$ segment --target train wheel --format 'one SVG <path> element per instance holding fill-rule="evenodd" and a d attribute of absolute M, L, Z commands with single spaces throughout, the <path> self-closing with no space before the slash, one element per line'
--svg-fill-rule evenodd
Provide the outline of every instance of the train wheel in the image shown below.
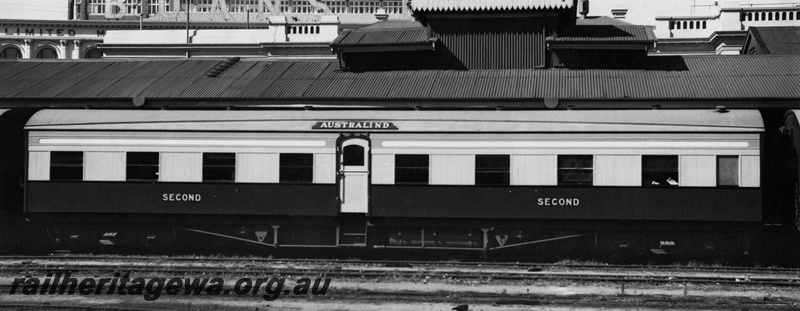
<path fill-rule="evenodd" d="M 223 250 L 230 247 L 232 240 L 229 238 L 221 236 L 209 236 L 210 241 L 212 246 L 214 250 Z M 220 227 L 213 231 L 227 236 L 231 236 L 229 228 Z"/>
<path fill-rule="evenodd" d="M 638 254 L 637 246 L 632 239 L 631 239 L 624 234 L 611 234 L 604 236 L 599 236 L 598 247 L 598 251 L 602 257 L 607 258 L 608 261 L 614 263 L 627 263 L 634 259 Z"/>
<path fill-rule="evenodd" d="M 97 246 L 98 236 L 94 230 L 74 227 L 67 227 L 65 228 L 59 228 L 58 233 L 58 245 L 74 253 L 84 253 L 92 251 Z"/>
<path fill-rule="evenodd" d="M 580 241 L 576 238 L 567 238 L 561 239 L 556 241 L 561 252 L 565 254 L 568 254 L 575 251 L 578 246 Z M 557 231 L 555 235 L 556 238 L 577 235 L 577 233 L 573 231 Z"/>
<path fill-rule="evenodd" d="M 152 230 L 146 233 L 144 237 L 145 243 L 144 247 L 146 252 L 152 254 L 159 254 L 168 253 L 174 247 L 175 243 L 175 234 L 174 230 L 170 229 L 159 229 L 157 230 Z"/>

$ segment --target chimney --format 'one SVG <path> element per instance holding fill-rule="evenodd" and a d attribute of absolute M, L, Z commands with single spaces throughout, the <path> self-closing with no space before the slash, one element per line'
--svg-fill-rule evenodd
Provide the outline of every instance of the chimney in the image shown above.
<path fill-rule="evenodd" d="M 579 12 L 584 19 L 585 19 L 589 12 L 589 0 L 578 0 L 578 6 Z"/>

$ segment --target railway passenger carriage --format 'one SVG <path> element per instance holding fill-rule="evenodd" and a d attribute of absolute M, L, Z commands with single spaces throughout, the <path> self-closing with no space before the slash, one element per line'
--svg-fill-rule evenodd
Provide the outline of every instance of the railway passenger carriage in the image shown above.
<path fill-rule="evenodd" d="M 412 1 L 408 2 L 415 21 L 384 21 L 366 27 L 344 31 L 330 46 L 337 59 L 281 58 L 197 58 L 187 52 L 186 59 L 70 61 L 58 62 L 0 61 L 0 107 L 12 109 L 0 115 L 0 146 L 11 146 L 0 166 L 1 211 L 16 215 L 0 220 L 43 231 L 61 248 L 80 250 L 105 244 L 115 250 L 137 252 L 135 245 L 157 249 L 194 243 L 211 248 L 253 254 L 313 246 L 326 253 L 395 255 L 424 253 L 504 256 L 513 252 L 586 258 L 595 252 L 612 256 L 688 254 L 687 259 L 707 259 L 709 255 L 762 253 L 756 246 L 793 251 L 786 259 L 796 261 L 800 209 L 797 165 L 800 127 L 793 113 L 800 99 L 798 55 L 647 56 L 658 41 L 651 27 L 617 23 L 587 16 L 577 1 L 479 1 Z M 0 244 L 32 231 L 0 229 Z"/>
<path fill-rule="evenodd" d="M 46 222 L 54 238 L 73 247 L 95 243 L 169 246 L 183 232 L 198 233 L 211 240 L 281 247 L 295 246 L 487 250 L 518 249 L 558 240 L 564 249 L 585 252 L 587 248 L 603 251 L 637 247 L 660 253 L 717 249 L 727 242 L 748 252 L 749 233 L 759 227 L 762 216 L 760 181 L 762 120 L 758 110 L 710 110 L 498 111 L 322 110 L 194 111 L 48 110 L 37 112 L 27 124 L 27 171 L 25 212 L 29 219 Z"/>

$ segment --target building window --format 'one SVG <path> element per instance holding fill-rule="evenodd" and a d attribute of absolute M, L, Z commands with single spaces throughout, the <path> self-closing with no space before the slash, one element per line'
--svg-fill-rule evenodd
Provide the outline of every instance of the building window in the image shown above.
<path fill-rule="evenodd" d="M 46 47 L 39 50 L 36 55 L 36 58 L 41 59 L 55 59 L 59 58 L 57 53 L 54 49 L 49 47 Z"/>
<path fill-rule="evenodd" d="M 14 47 L 8 47 L 0 51 L 0 59 L 18 59 L 22 57 L 22 54 L 18 48 Z"/>
<path fill-rule="evenodd" d="M 475 185 L 509 185 L 510 175 L 510 155 L 476 155 L 475 162 Z"/>
<path fill-rule="evenodd" d="M 572 185 L 589 186 L 593 184 L 593 155 L 558 155 L 558 185 Z"/>
<path fill-rule="evenodd" d="M 156 14 L 160 12 L 160 6 L 163 1 L 165 7 L 164 8 L 166 12 L 172 11 L 171 10 L 172 5 L 172 0 L 150 0 L 148 7 L 149 7 L 149 14 Z M 134 1 L 139 4 L 140 8 L 141 6 L 141 0 L 133 0 Z M 127 0 L 126 3 L 131 2 L 132 0 Z"/>
<path fill-rule="evenodd" d="M 707 23 L 708 22 L 704 21 L 702 23 L 702 29 L 706 29 L 707 27 Z"/>
<path fill-rule="evenodd" d="M 213 4 L 213 0 L 192 0 L 190 6 L 186 4 L 186 0 L 181 0 L 181 10 L 186 12 L 187 6 L 191 12 L 210 12 Z"/>
<path fill-rule="evenodd" d="M 94 48 L 89 50 L 85 53 L 84 58 L 89 59 L 99 59 L 103 58 L 103 53 L 98 49 Z"/>
<path fill-rule="evenodd" d="M 55 151 L 51 152 L 50 173 L 50 180 L 55 181 L 81 181 L 83 178 L 83 152 L 76 152 Z"/>
<path fill-rule="evenodd" d="M 240 12 L 242 13 L 247 12 L 258 12 L 258 0 L 229 0 L 229 12 Z"/>
<path fill-rule="evenodd" d="M 213 0 L 196 0 L 195 2 L 197 5 L 197 11 L 200 12 L 211 12 L 213 8 Z"/>
<path fill-rule="evenodd" d="M 309 1 L 303 0 L 292 0 L 291 2 L 290 0 L 291 12 L 294 13 L 316 13 L 316 9 L 312 7 Z"/>
<path fill-rule="evenodd" d="M 399 154 L 395 156 L 395 184 L 429 184 L 429 155 L 409 155 Z"/>
<path fill-rule="evenodd" d="M 105 0 L 88 0 L 89 2 L 89 6 L 88 10 L 90 14 L 105 14 L 105 9 L 106 3 L 105 5 Z"/>
<path fill-rule="evenodd" d="M 131 181 L 157 181 L 159 176 L 159 153 L 155 152 L 128 152 L 126 155 L 126 180 Z"/>
<path fill-rule="evenodd" d="M 643 186 L 678 186 L 678 155 L 644 155 L 642 158 L 642 180 Z"/>
<path fill-rule="evenodd" d="M 140 15 L 141 13 L 141 0 L 125 0 L 124 5 L 125 9 L 125 13 L 129 15 Z"/>
<path fill-rule="evenodd" d="M 357 145 L 349 145 L 344 147 L 342 152 L 343 154 L 343 159 L 342 164 L 348 166 L 363 166 L 365 162 L 364 156 L 365 152 L 364 147 Z"/>
<path fill-rule="evenodd" d="M 160 1 L 167 1 L 165 0 L 151 0 L 148 6 L 149 8 L 148 14 L 157 14 L 159 11 Z M 165 3 L 165 9 L 168 10 L 169 10 L 169 3 Z"/>
<path fill-rule="evenodd" d="M 280 154 L 280 166 L 279 181 L 282 183 L 313 183 L 313 154 L 303 154 Z"/>
<path fill-rule="evenodd" d="M 349 7 L 350 13 L 365 14 L 374 14 L 376 9 L 380 7 L 380 1 L 349 1 Z"/>
<path fill-rule="evenodd" d="M 385 8 L 387 14 L 402 14 L 403 12 L 403 1 L 384 1 L 384 10 Z"/>
<path fill-rule="evenodd" d="M 347 2 L 345 1 L 325 1 L 325 4 L 328 6 L 332 13 L 337 14 L 347 13 L 346 12 L 347 6 Z"/>
<path fill-rule="evenodd" d="M 235 164 L 236 160 L 235 153 L 203 153 L 203 182 L 235 182 Z"/>
<path fill-rule="evenodd" d="M 717 182 L 718 186 L 739 186 L 739 156 L 717 156 Z"/>
<path fill-rule="evenodd" d="M 288 0 L 280 0 L 280 9 L 281 13 L 290 13 L 291 11 L 292 6 L 290 1 Z"/>

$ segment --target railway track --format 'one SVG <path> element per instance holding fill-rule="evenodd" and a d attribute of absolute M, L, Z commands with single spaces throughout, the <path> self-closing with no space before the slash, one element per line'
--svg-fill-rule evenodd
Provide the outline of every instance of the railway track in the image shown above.
<path fill-rule="evenodd" d="M 489 305 L 502 309 L 504 305 L 559 306 L 589 310 L 605 307 L 614 308 L 637 307 L 728 310 L 734 308 L 745 308 L 751 310 L 781 310 L 797 308 L 798 299 L 779 296 L 754 299 L 746 296 L 711 296 L 679 294 L 635 294 L 632 290 L 646 288 L 660 289 L 662 284 L 675 284 L 681 286 L 664 288 L 693 288 L 688 284 L 717 284 L 722 292 L 746 286 L 745 291 L 791 292 L 800 286 L 800 273 L 793 269 L 736 267 L 634 266 L 576 264 L 490 263 L 434 262 L 250 258 L 146 257 L 96 256 L 0 256 L 0 278 L 42 277 L 49 273 L 70 272 L 77 277 L 104 277 L 130 272 L 130 278 L 224 278 L 227 290 L 223 296 L 170 295 L 161 305 L 144 304 L 139 296 L 125 296 L 131 308 L 104 307 L 104 301 L 113 296 L 103 295 L 88 296 L 92 302 L 65 299 L 51 301 L 46 305 L 29 303 L 24 295 L 12 295 L 17 301 L 4 301 L 0 308 L 8 307 L 17 310 L 101 310 L 120 311 L 136 309 L 163 310 L 186 309 L 186 305 L 218 304 L 223 305 L 230 301 L 258 306 L 264 302 L 260 295 L 229 296 L 231 279 L 281 277 L 290 280 L 303 277 L 332 278 L 337 284 L 324 299 L 382 305 L 388 302 L 411 305 L 427 303 Z M 595 288 L 615 288 L 616 294 L 583 293 L 562 295 L 558 294 L 526 293 L 524 289 L 512 290 L 516 287 L 547 288 L 554 284 Z M 303 301 L 312 304 L 319 300 L 300 295 L 286 301 Z M 482 286 L 510 288 L 510 292 L 488 289 L 469 291 Z M 11 280 L 0 284 L 0 294 L 10 292 Z M 399 291 L 395 284 L 414 284 Z M 350 285 L 370 283 L 377 286 Z M 171 287 L 167 284 L 163 290 L 168 291 Z"/>
<path fill-rule="evenodd" d="M 303 275 L 334 277 L 344 279 L 427 279 L 484 280 L 517 282 L 558 281 L 587 282 L 640 283 L 662 284 L 667 283 L 722 284 L 765 286 L 800 287 L 800 274 L 794 269 L 766 268 L 723 267 L 631 266 L 540 264 L 484 263 L 416 262 L 345 260 L 300 260 L 244 258 L 140 257 L 92 256 L 42 256 L 38 257 L 20 256 L 8 256 L 0 258 L 4 263 L 0 269 L 0 273 L 11 275 L 60 272 L 85 273 L 131 272 L 143 275 L 174 276 L 205 275 L 236 276 L 263 276 L 282 277 Z M 94 261 L 90 263 L 77 263 L 80 261 Z M 194 263 L 187 266 L 188 260 Z"/>
<path fill-rule="evenodd" d="M 47 310 L 68 310 L 91 311 L 167 311 L 171 309 L 158 309 L 137 307 L 135 308 L 118 307 L 104 306 L 92 306 L 61 303 L 38 303 L 8 302 L 0 303 L 0 309 L 7 310 L 7 309 L 16 310 L 36 310 L 40 311 Z"/>
<path fill-rule="evenodd" d="M 284 264 L 326 264 L 376 266 L 403 268 L 404 267 L 440 267 L 445 266 L 455 268 L 506 268 L 525 269 L 531 271 L 540 270 L 568 270 L 585 269 L 609 271 L 626 270 L 639 270 L 671 272 L 691 272 L 730 273 L 773 274 L 800 274 L 800 268 L 764 267 L 716 266 L 666 265 L 629 265 L 607 264 L 555 263 L 486 262 L 448 261 L 370 260 L 346 259 L 310 259 L 242 257 L 203 257 L 187 256 L 175 257 L 153 256 L 114 256 L 80 255 L 70 255 L 66 256 L 0 256 L 0 261 L 7 260 L 95 260 L 136 261 L 193 262 L 200 261 L 204 262 Z"/>
<path fill-rule="evenodd" d="M 357 292 L 337 292 L 338 299 L 358 301 L 362 303 L 374 302 L 380 304 L 391 301 L 397 304 L 412 306 L 417 303 L 441 303 L 453 305 L 459 304 L 482 305 L 492 305 L 500 308 L 515 306 L 567 306 L 574 310 L 594 310 L 602 307 L 611 308 L 625 308 L 634 305 L 638 308 L 673 308 L 677 307 L 683 310 L 701 309 L 706 310 L 728 310 L 733 309 L 756 310 L 781 310 L 792 309 L 797 306 L 795 302 L 778 300 L 760 301 L 744 298 L 730 298 L 714 301 L 715 305 L 709 305 L 708 300 L 698 297 L 654 297 L 632 296 L 603 297 L 579 295 L 523 297 L 515 297 L 503 294 L 481 293 L 469 293 L 469 295 L 444 295 L 419 292 L 407 292 L 391 293 L 361 290 Z M 146 311 L 195 310 L 182 304 L 163 304 L 159 307 L 155 307 L 139 304 L 134 307 L 118 307 L 105 305 L 63 302 L 55 303 L 2 302 L 0 308 L 18 310 L 81 310 L 104 311 L 129 311 L 133 310 Z M 252 308 L 229 308 L 233 310 L 252 310 Z M 215 309 L 214 307 L 204 308 L 200 305 L 197 310 Z M 245 296 L 237 299 L 240 303 Z M 250 299 L 258 300 L 257 296 Z"/>

